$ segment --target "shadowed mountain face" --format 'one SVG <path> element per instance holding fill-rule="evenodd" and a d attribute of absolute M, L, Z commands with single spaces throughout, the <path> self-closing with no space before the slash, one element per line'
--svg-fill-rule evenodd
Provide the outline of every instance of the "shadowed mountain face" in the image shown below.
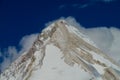
<path fill-rule="evenodd" d="M 39 35 L 33 44 L 29 51 L 25 52 L 14 62 L 9 66 L 9 68 L 4 71 L 0 76 L 0 80 L 75 80 L 120 80 L 120 73 L 119 75 L 120 70 L 120 66 L 108 56 L 103 53 L 95 44 L 79 31 L 79 29 L 74 26 L 72 26 L 66 21 L 62 19 L 56 21 L 43 30 Z"/>

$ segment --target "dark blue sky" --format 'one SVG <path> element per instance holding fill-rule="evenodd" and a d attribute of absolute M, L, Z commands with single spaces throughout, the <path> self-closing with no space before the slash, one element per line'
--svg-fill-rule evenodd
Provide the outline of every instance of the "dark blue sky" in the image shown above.
<path fill-rule="evenodd" d="M 80 0 L 76 1 L 72 0 L 64 1 L 66 0 L 0 0 L 0 48 L 5 48 L 8 46 L 17 46 L 21 38 L 25 35 L 33 33 L 37 33 L 41 31 L 45 26 L 45 23 L 49 22 L 49 21 L 57 19 L 61 17 L 65 17 L 72 16 L 76 18 L 76 20 L 80 22 L 81 24 L 82 25 L 86 27 L 86 28 L 100 26 L 114 26 L 119 28 L 120 26 L 120 1 L 106 2 L 94 0 Z M 88 5 L 87 7 L 84 7 L 84 6 L 84 5 Z M 82 7 L 83 7 L 85 8 L 79 8 Z"/>

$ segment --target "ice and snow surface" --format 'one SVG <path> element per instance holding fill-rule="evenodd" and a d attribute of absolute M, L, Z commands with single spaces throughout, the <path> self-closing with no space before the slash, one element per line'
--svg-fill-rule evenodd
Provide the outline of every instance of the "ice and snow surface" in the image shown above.
<path fill-rule="evenodd" d="M 88 52 L 92 52 L 91 53 L 94 59 L 102 62 L 103 63 L 107 64 L 108 67 L 111 67 L 119 71 L 120 71 L 120 68 L 112 63 L 108 60 L 104 58 L 104 57 L 97 54 L 91 51 Z"/>
<path fill-rule="evenodd" d="M 91 77 L 91 75 L 83 70 L 84 69 L 79 68 L 81 67 L 76 64 L 72 67 L 72 66 L 67 65 L 61 57 L 63 56 L 62 53 L 59 48 L 58 48 L 52 44 L 49 45 L 47 45 L 46 48 L 46 53 L 43 61 L 43 65 L 42 65 L 41 69 L 34 71 L 33 72 L 29 80 L 89 80 Z"/>

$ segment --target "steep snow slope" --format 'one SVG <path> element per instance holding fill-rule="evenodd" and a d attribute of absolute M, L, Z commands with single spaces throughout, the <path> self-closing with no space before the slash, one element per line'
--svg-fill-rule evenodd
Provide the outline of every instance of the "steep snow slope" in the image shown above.
<path fill-rule="evenodd" d="M 10 67 L 3 72 L 0 76 L 0 80 L 75 80 L 120 80 L 120 66 L 108 56 L 106 55 L 96 47 L 96 45 L 84 35 L 75 27 L 70 25 L 64 20 L 57 20 L 57 21 L 53 23 L 42 31 L 42 32 L 38 37 L 34 43 L 31 49 L 27 52 L 26 52 L 22 55 L 13 63 L 12 63 Z"/>
<path fill-rule="evenodd" d="M 85 80 L 90 79 L 91 77 L 88 73 L 81 69 L 80 70 L 80 66 L 77 65 L 77 64 L 72 67 L 66 64 L 63 59 L 61 59 L 63 55 L 62 54 L 62 53 L 59 48 L 58 48 L 52 44 L 50 44 L 46 46 L 46 52 L 45 52 L 46 54 L 43 61 L 44 64 L 42 65 L 41 69 L 37 69 L 34 71 L 33 72 L 30 77 L 29 79 L 32 80 L 40 80 L 38 79 L 45 80 L 75 80 L 73 79 L 78 80 L 80 79 Z M 38 54 L 37 52 L 34 54 Z M 37 55 L 36 56 L 37 58 Z"/>

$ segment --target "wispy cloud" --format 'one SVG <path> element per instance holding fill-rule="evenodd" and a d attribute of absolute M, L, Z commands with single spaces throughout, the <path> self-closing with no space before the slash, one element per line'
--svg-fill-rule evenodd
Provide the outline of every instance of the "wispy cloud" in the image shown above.
<path fill-rule="evenodd" d="M 78 27 L 79 27 L 81 32 L 89 37 L 99 48 L 114 59 L 114 60 L 119 61 L 120 61 L 120 48 L 119 50 L 120 46 L 120 34 L 119 36 L 120 32 L 120 29 L 114 27 L 108 28 L 104 26 L 105 27 L 97 26 L 93 28 L 86 28 L 80 25 L 80 23 L 76 21 L 73 17 L 68 17 L 66 20 L 72 25 Z"/>
<path fill-rule="evenodd" d="M 59 8 L 60 9 L 62 9 L 66 7 L 66 5 L 62 4 L 64 5 L 60 5 Z"/>
<path fill-rule="evenodd" d="M 93 1 L 98 1 L 108 3 L 113 2 L 118 0 L 90 0 Z"/>
<path fill-rule="evenodd" d="M 84 3 L 79 3 L 67 4 L 63 4 L 59 6 L 59 9 L 63 9 L 69 7 L 67 6 L 74 8 L 85 8 L 96 4 L 101 2 L 106 3 L 111 3 L 119 0 L 89 0 Z"/>
<path fill-rule="evenodd" d="M 91 4 L 81 4 L 83 5 L 79 5 L 78 8 L 85 8 L 89 6 Z"/>
<path fill-rule="evenodd" d="M 19 53 L 25 52 L 25 51 L 29 50 L 36 38 L 37 38 L 38 34 L 39 33 L 35 33 L 33 34 L 24 36 L 21 40 L 19 44 L 22 48 L 22 49 Z"/>
<path fill-rule="evenodd" d="M 85 8 L 89 6 L 91 4 L 86 3 L 82 4 L 78 3 L 80 4 L 76 3 L 78 4 L 72 4 L 71 6 L 75 8 Z"/>
<path fill-rule="evenodd" d="M 19 45 L 23 48 L 19 51 L 18 50 L 15 46 L 8 46 L 7 50 L 6 48 L 5 51 L 1 52 L 0 50 L 0 55 L 1 59 L 0 59 L 2 63 L 0 63 L 0 72 L 5 70 L 5 68 L 7 68 L 14 60 L 18 58 L 21 54 L 22 53 L 28 50 L 29 48 L 30 50 L 30 48 L 37 37 L 38 35 L 38 34 L 36 33 L 32 34 L 24 36 L 23 37 L 20 41 Z"/>

